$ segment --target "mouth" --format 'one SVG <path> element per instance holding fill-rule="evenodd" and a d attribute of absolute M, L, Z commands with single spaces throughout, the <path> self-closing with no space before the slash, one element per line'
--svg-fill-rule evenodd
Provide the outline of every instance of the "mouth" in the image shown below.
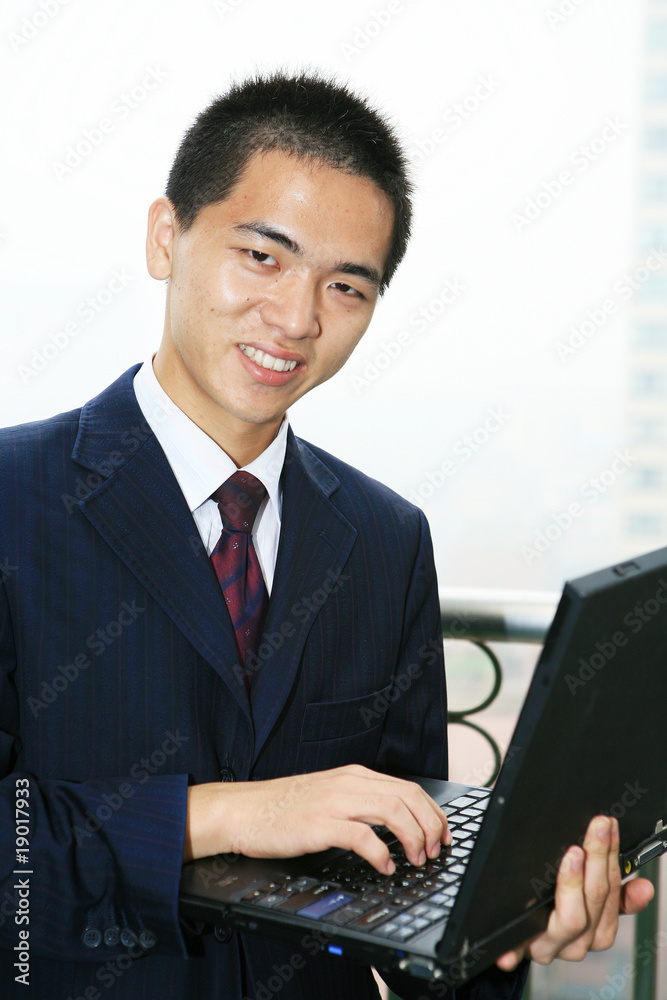
<path fill-rule="evenodd" d="M 266 370 L 280 372 L 289 372 L 294 370 L 299 363 L 297 360 L 290 360 L 278 358 L 264 351 L 239 343 L 239 347 L 244 354 L 257 365 Z"/>

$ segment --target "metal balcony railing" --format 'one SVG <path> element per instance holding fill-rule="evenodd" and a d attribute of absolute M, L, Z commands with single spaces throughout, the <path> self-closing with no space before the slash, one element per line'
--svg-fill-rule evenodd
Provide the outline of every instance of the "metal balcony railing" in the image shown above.
<path fill-rule="evenodd" d="M 497 654 L 488 646 L 488 642 L 542 643 L 554 615 L 559 597 L 558 593 L 472 589 L 440 589 L 440 600 L 443 634 L 446 638 L 465 640 L 474 643 L 486 654 L 492 667 L 492 681 L 488 694 L 476 705 L 466 710 L 450 712 L 449 723 L 465 725 L 476 730 L 488 741 L 493 751 L 496 765 L 488 784 L 492 784 L 500 768 L 501 754 L 494 736 L 477 723 L 470 720 L 470 716 L 481 712 L 495 700 L 501 688 L 503 678 L 501 662 Z M 647 961 L 646 941 L 655 942 L 658 928 L 658 898 L 659 861 L 655 860 L 645 867 L 643 874 L 654 882 L 656 896 L 647 910 L 635 917 L 635 957 L 633 983 L 633 1000 L 656 1000 L 657 963 L 654 950 L 650 950 L 650 961 Z M 529 997 L 529 984 L 524 997 Z M 641 962 L 637 957 L 641 948 Z"/>

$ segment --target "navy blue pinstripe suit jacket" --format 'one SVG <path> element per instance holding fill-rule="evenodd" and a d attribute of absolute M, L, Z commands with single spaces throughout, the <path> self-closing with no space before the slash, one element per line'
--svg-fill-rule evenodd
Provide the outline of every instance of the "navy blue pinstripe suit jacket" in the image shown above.
<path fill-rule="evenodd" d="M 283 477 L 283 527 L 265 635 L 254 674 L 251 709 L 237 662 L 234 637 L 215 576 L 177 482 L 156 439 L 142 418 L 132 386 L 134 368 L 80 410 L 1 432 L 0 615 L 0 825 L 3 853 L 0 917 L 0 977 L 20 996 L 56 998 L 266 998 L 266 991 L 288 998 L 364 998 L 376 995 L 368 970 L 304 950 L 305 963 L 286 981 L 294 949 L 251 937 L 218 942 L 211 933 L 196 934 L 179 919 L 177 905 L 188 783 L 268 778 L 358 762 L 382 771 L 446 774 L 446 706 L 436 583 L 428 528 L 421 512 L 379 484 L 290 434 Z M 16 789 L 30 810 L 29 866 L 16 862 Z M 15 980 L 21 973 L 17 946 L 29 931 L 30 990 Z M 516 978 L 501 976 L 478 996 L 514 996 Z M 413 995 L 437 995 L 411 983 Z"/>

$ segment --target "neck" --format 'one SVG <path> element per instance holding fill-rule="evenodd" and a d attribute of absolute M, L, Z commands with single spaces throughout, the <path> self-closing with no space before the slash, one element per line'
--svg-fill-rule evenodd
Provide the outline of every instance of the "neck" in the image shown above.
<path fill-rule="evenodd" d="M 230 457 L 238 469 L 246 466 L 262 454 L 275 438 L 285 414 L 279 414 L 275 418 L 259 423 L 244 420 L 215 403 L 210 397 L 203 395 L 197 386 L 179 377 L 163 360 L 158 350 L 153 361 L 154 372 L 162 388 L 174 403 Z"/>

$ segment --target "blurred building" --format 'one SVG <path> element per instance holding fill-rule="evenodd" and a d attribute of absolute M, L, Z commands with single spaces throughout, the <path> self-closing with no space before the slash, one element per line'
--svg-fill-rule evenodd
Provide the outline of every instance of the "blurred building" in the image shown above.
<path fill-rule="evenodd" d="M 667 4 L 662 0 L 646 0 L 646 23 L 642 99 L 642 116 L 638 138 L 637 251 L 634 269 L 628 275 L 633 295 L 633 319 L 628 348 L 628 394 L 627 411 L 628 445 L 635 462 L 626 478 L 621 519 L 623 545 L 629 556 L 667 544 Z"/>

